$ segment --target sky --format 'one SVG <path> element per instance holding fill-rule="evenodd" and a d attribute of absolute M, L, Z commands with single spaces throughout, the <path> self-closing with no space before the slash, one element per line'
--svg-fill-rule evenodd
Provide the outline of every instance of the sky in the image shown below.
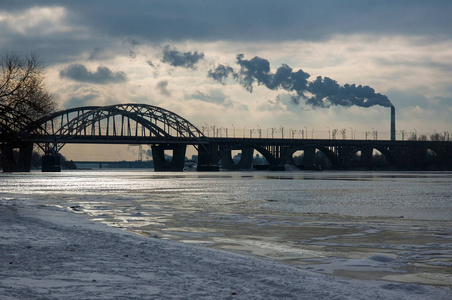
<path fill-rule="evenodd" d="M 377 139 L 389 138 L 391 104 L 396 108 L 397 139 L 413 134 L 452 133 L 452 2 L 448 0 L 417 1 L 387 0 L 378 1 L 352 0 L 235 1 L 184 1 L 116 1 L 112 0 L 44 1 L 0 0 L 0 52 L 14 51 L 26 55 L 34 52 L 46 63 L 46 86 L 55 97 L 60 109 L 89 105 L 106 105 L 122 103 L 139 103 L 159 106 L 177 113 L 198 127 L 220 128 L 223 136 L 234 131 L 236 135 L 256 136 L 259 129 L 263 138 L 273 132 L 279 136 L 301 137 L 301 131 L 309 137 L 329 138 L 333 130 L 345 130 L 345 138 L 364 138 L 366 132 L 377 133 Z"/>

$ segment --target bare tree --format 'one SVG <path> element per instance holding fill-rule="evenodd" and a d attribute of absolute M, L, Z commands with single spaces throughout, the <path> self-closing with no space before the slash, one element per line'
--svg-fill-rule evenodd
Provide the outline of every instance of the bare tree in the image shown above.
<path fill-rule="evenodd" d="M 0 104 L 11 108 L 29 117 L 30 119 L 35 120 L 55 110 L 56 104 L 51 94 L 46 91 L 44 84 L 44 65 L 37 55 L 32 53 L 31 55 L 26 57 L 14 52 L 8 52 L 0 57 Z"/>

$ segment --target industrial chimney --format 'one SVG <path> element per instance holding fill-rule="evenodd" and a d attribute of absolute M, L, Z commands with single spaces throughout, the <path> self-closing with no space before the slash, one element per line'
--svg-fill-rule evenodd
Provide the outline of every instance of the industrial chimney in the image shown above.
<path fill-rule="evenodd" d="M 393 106 L 391 106 L 391 124 L 390 135 L 390 139 L 393 141 L 395 141 L 396 137 L 395 120 L 395 107 Z"/>

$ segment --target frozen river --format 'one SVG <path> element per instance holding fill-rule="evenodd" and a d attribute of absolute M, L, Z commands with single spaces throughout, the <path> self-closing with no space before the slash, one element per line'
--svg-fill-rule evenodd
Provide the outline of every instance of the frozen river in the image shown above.
<path fill-rule="evenodd" d="M 9 201 L 49 205 L 69 208 L 75 212 L 88 214 L 94 220 L 152 237 L 176 240 L 278 261 L 317 272 L 345 277 L 362 278 L 452 286 L 450 271 L 452 265 L 452 172 L 274 172 L 158 173 L 150 171 L 66 171 L 59 173 L 46 173 L 0 174 L 0 198 Z"/>

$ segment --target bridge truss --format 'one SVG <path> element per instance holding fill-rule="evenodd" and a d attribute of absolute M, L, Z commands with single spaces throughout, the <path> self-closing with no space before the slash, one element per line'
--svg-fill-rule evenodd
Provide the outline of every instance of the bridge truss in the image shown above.
<path fill-rule="evenodd" d="M 0 142 L 13 141 L 19 139 L 18 133 L 26 129 L 33 121 L 27 116 L 17 111 L 12 108 L 2 105 L 0 105 Z"/>
<path fill-rule="evenodd" d="M 161 141 L 167 143 L 174 141 L 190 143 L 204 138 L 203 133 L 187 120 L 172 112 L 156 106 L 140 104 L 118 104 L 120 105 L 79 107 L 56 112 L 33 123 L 19 134 L 24 138 L 37 142 L 44 151 L 53 151 L 57 152 L 67 143 L 125 143 L 129 144 L 138 143 L 157 143 Z"/>

